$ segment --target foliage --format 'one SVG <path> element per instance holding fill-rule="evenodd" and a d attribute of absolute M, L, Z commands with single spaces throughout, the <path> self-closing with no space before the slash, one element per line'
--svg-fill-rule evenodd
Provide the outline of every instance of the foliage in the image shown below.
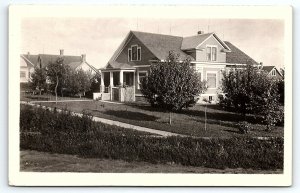
<path fill-rule="evenodd" d="M 279 98 L 279 102 L 284 105 L 284 97 L 285 87 L 284 89 L 285 85 L 285 81 L 283 78 L 281 81 L 280 79 L 277 83 L 278 89 Z"/>
<path fill-rule="evenodd" d="M 47 74 L 45 69 L 43 68 L 36 67 L 35 66 L 34 71 L 31 76 L 30 85 L 31 89 L 39 91 L 40 94 L 40 96 L 43 91 L 46 92 L 47 90 L 47 84 L 46 82 L 47 78 Z"/>
<path fill-rule="evenodd" d="M 143 79 L 141 83 L 141 91 L 145 97 L 150 103 L 153 106 L 158 106 L 169 111 L 177 111 L 188 107 L 193 105 L 197 102 L 199 94 L 205 90 L 205 84 L 201 82 L 200 78 L 194 69 L 190 67 L 190 61 L 191 60 L 187 59 L 182 62 L 179 61 L 179 54 L 173 53 L 175 52 L 170 52 L 165 62 L 161 62 L 155 63 L 150 66 L 150 70 L 148 76 Z"/>
<path fill-rule="evenodd" d="M 20 145 L 21 149 L 27 149 L 57 153 L 74 154 L 86 157 L 90 157 L 116 159 L 120 159 L 128 161 L 144 161 L 154 163 L 174 163 L 189 166 L 198 166 L 214 168 L 234 168 L 273 169 L 283 169 L 283 138 L 270 138 L 266 140 L 262 140 L 255 138 L 215 138 L 209 139 L 185 137 L 167 137 L 163 138 L 150 136 L 140 132 L 119 128 L 115 126 L 107 125 L 101 123 L 95 124 L 92 120 L 91 116 L 87 115 L 81 117 L 73 115 L 66 111 L 61 112 L 35 108 L 27 106 L 21 106 L 21 115 L 20 119 L 21 123 Z M 40 113 L 44 111 L 45 115 L 36 115 L 42 120 L 38 121 L 43 125 L 38 125 L 37 121 L 31 121 L 27 114 L 31 116 L 36 113 Z M 33 126 L 38 133 L 29 132 Z M 29 120 L 30 124 L 26 124 Z"/>
<path fill-rule="evenodd" d="M 282 110 L 280 108 L 279 102 L 279 98 L 276 81 L 269 77 L 264 71 L 260 71 L 254 67 L 250 64 L 248 64 L 245 69 L 232 69 L 228 72 L 223 73 L 222 85 L 222 89 L 226 96 L 221 100 L 220 104 L 227 108 L 235 108 L 235 110 L 244 116 L 244 119 L 246 119 L 246 114 L 250 113 L 258 116 L 262 116 L 264 124 L 267 124 L 267 128 L 270 129 L 270 126 L 276 125 L 276 122 L 281 121 Z"/>
<path fill-rule="evenodd" d="M 253 129 L 251 124 L 245 121 L 241 121 L 243 122 L 239 122 L 237 125 L 239 130 L 242 134 L 250 133 L 249 132 Z"/>
<path fill-rule="evenodd" d="M 59 57 L 56 62 L 51 63 L 46 67 L 47 73 L 48 78 L 50 82 L 50 88 L 55 94 L 57 99 L 58 92 L 59 90 L 61 94 L 62 93 L 65 81 L 67 77 L 67 73 L 70 69 L 70 67 L 64 64 L 63 61 L 64 61 L 62 57 Z"/>
<path fill-rule="evenodd" d="M 50 63 L 47 67 L 47 76 L 49 77 L 51 90 L 55 92 L 55 94 L 57 90 L 62 96 L 65 95 L 73 96 L 77 94 L 81 95 L 90 90 L 91 84 L 91 80 L 92 76 L 88 73 L 81 69 L 77 70 L 71 68 L 63 63 L 63 58 L 59 58 L 56 62 L 52 63 Z"/>

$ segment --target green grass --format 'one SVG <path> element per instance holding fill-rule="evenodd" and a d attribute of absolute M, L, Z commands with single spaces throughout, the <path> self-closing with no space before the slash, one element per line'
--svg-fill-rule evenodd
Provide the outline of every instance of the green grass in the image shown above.
<path fill-rule="evenodd" d="M 217 169 L 204 167 L 200 167 L 184 166 L 177 164 L 153 164 L 145 162 L 129 162 L 121 160 L 104 159 L 94 158 L 83 158 L 73 155 L 59 154 L 55 154 L 28 150 L 20 151 L 20 171 L 25 172 L 86 172 L 109 173 L 228 173 L 234 173 L 261 174 L 279 174 L 283 172 L 283 169 L 271 170 L 260 170 L 237 168 L 233 169 L 229 168 L 223 169 Z"/>
<path fill-rule="evenodd" d="M 205 107 L 200 104 L 179 113 L 173 113 L 172 125 L 169 125 L 169 113 L 151 107 L 147 104 L 140 104 L 136 103 L 130 104 L 117 104 L 105 103 L 97 101 L 85 101 L 83 102 L 70 102 L 54 104 L 56 103 L 41 103 L 42 105 L 60 108 L 66 108 L 75 112 L 81 112 L 84 110 L 90 113 L 94 116 L 100 117 L 122 122 L 154 129 L 172 132 L 187 135 L 202 137 L 235 137 L 246 136 L 240 133 L 236 125 L 238 122 L 243 120 L 242 117 L 235 113 L 222 110 L 216 105 L 211 105 L 207 106 L 207 128 L 205 131 L 204 123 L 205 125 L 204 112 Z M 253 117 L 250 116 L 246 119 L 253 124 L 254 129 L 247 135 L 259 137 L 283 137 L 283 127 L 276 126 L 271 132 L 266 132 L 264 125 L 259 124 Z"/>

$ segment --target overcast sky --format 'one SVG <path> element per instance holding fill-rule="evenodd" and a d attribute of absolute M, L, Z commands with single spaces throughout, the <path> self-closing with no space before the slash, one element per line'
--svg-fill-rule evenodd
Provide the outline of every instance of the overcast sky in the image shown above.
<path fill-rule="evenodd" d="M 200 30 L 207 32 L 215 32 L 221 40 L 229 41 L 257 61 L 262 62 L 266 65 L 274 65 L 280 68 L 284 66 L 284 22 L 280 20 L 271 20 L 217 19 L 164 19 L 112 18 L 108 19 L 102 18 L 32 18 L 22 19 L 21 33 L 22 39 L 21 50 L 22 54 L 29 52 L 32 54 L 59 54 L 59 49 L 64 49 L 65 55 L 77 55 L 86 54 L 88 62 L 98 68 L 103 67 L 123 40 L 129 31 L 131 30 L 174 35 L 183 37 L 195 35 Z"/>

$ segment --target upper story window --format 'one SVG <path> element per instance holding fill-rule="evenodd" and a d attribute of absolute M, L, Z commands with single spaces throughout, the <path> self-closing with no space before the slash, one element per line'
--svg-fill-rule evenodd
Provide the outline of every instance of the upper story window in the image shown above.
<path fill-rule="evenodd" d="M 217 59 L 217 46 L 207 46 L 206 49 L 207 61 L 216 61 Z"/>
<path fill-rule="evenodd" d="M 141 47 L 140 47 L 136 45 L 132 45 L 128 50 L 128 61 L 141 61 Z"/>
<path fill-rule="evenodd" d="M 276 70 L 274 68 L 271 72 L 271 76 L 276 76 Z"/>

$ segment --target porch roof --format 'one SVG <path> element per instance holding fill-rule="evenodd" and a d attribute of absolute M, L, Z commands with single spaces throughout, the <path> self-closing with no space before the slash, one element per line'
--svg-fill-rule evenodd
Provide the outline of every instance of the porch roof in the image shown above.
<path fill-rule="evenodd" d="M 114 70 L 121 69 L 119 70 L 124 69 L 130 69 L 135 70 L 136 68 L 126 63 L 121 63 L 114 61 L 110 61 L 106 67 L 101 69 L 103 71 Z"/>

